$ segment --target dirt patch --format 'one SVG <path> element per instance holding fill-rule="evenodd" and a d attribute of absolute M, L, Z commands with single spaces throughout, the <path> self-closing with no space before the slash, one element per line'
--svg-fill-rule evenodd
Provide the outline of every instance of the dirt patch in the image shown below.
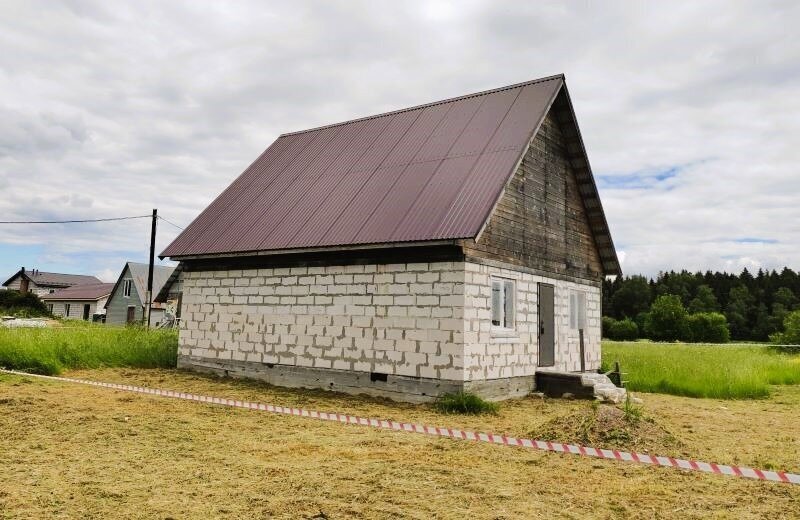
<path fill-rule="evenodd" d="M 685 447 L 684 443 L 657 421 L 637 408 L 627 414 L 621 407 L 594 404 L 582 409 L 551 419 L 529 433 L 530 437 L 537 439 L 586 445 L 594 447 L 659 454 L 680 452 Z"/>

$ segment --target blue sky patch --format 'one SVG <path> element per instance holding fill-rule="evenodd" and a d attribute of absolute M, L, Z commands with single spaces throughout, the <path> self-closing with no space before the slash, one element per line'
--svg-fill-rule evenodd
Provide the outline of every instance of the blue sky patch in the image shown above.
<path fill-rule="evenodd" d="M 731 240 L 736 243 L 747 244 L 753 243 L 770 244 L 775 244 L 780 242 L 776 239 L 772 239 L 755 237 L 742 237 L 738 238 L 735 238 Z"/>
<path fill-rule="evenodd" d="M 601 188 L 618 189 L 651 189 L 656 188 L 658 184 L 678 176 L 683 167 L 678 165 L 658 171 L 648 170 L 644 170 L 622 175 L 597 175 L 598 183 Z"/>

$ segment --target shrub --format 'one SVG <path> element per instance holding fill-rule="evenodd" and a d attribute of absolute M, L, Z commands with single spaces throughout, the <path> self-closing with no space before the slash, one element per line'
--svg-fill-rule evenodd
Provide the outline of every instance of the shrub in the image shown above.
<path fill-rule="evenodd" d="M 730 334 L 726 318 L 722 313 L 698 313 L 687 316 L 687 324 L 689 331 L 688 340 L 693 342 L 712 343 L 726 343 L 730 341 Z"/>
<path fill-rule="evenodd" d="M 15 290 L 0 290 L 0 314 L 8 314 L 20 317 L 30 317 L 49 316 L 49 312 L 46 306 L 36 294 L 28 292 L 23 294 Z"/>
<path fill-rule="evenodd" d="M 447 393 L 440 396 L 437 400 L 435 406 L 440 411 L 446 413 L 471 414 L 481 414 L 485 413 L 496 414 L 499 409 L 498 403 L 489 402 L 472 393 L 464 392 L 457 393 Z"/>
<path fill-rule="evenodd" d="M 625 319 L 616 321 L 610 326 L 609 337 L 610 339 L 620 341 L 633 341 L 639 338 L 639 327 L 634 321 L 626 317 Z"/>
<path fill-rule="evenodd" d="M 613 318 L 608 316 L 603 316 L 601 321 L 602 331 L 602 338 L 607 338 L 612 339 L 611 335 L 611 329 L 617 321 Z"/>
<path fill-rule="evenodd" d="M 787 345 L 800 345 L 800 310 L 789 313 L 784 320 L 784 332 L 774 334 L 769 338 L 774 342 L 772 343 Z"/>
<path fill-rule="evenodd" d="M 651 307 L 646 323 L 646 332 L 650 338 L 656 341 L 676 341 L 688 337 L 687 314 L 679 296 L 673 295 L 662 295 L 657 298 Z"/>

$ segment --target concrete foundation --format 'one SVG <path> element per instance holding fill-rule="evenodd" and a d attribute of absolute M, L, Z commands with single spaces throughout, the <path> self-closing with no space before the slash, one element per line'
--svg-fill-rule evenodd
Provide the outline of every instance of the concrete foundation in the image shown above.
<path fill-rule="evenodd" d="M 463 391 L 474 393 L 485 399 L 495 401 L 515 397 L 522 397 L 533 391 L 534 377 L 530 376 L 472 382 L 458 381 L 331 369 L 319 369 L 288 365 L 255 363 L 230 360 L 221 361 L 187 356 L 178 356 L 178 368 L 225 376 L 260 380 L 278 386 L 294 388 L 320 389 L 356 395 L 365 395 L 388 398 L 396 401 L 420 403 L 433 401 L 442 394 Z"/>

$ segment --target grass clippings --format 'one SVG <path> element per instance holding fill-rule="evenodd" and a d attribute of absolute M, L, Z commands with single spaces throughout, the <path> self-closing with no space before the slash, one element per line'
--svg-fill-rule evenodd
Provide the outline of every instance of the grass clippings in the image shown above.
<path fill-rule="evenodd" d="M 636 517 L 729 518 L 789 517 L 800 508 L 800 489 L 794 486 L 426 436 L 209 405 L 0 374 L 0 491 L 0 518 L 82 517 L 125 518 L 362 518 L 601 518 Z M 174 370 L 102 369 L 67 374 L 76 377 L 372 417 L 523 436 L 559 417 L 593 412 L 591 402 L 531 398 L 504 402 L 497 415 L 451 415 L 423 406 L 314 391 L 280 389 L 259 383 L 199 376 Z M 656 427 L 675 432 L 682 442 L 663 455 L 763 467 L 767 463 L 788 471 L 800 471 L 800 445 L 795 424 L 800 406 L 800 387 L 784 387 L 762 401 L 722 401 L 644 394 L 644 418 L 653 416 Z M 621 420 L 613 411 L 610 425 Z M 632 449 L 622 441 L 619 449 Z"/>
<path fill-rule="evenodd" d="M 529 432 L 528 436 L 535 439 L 630 451 L 653 454 L 672 453 L 685 449 L 685 445 L 655 419 L 643 413 L 633 414 L 618 406 L 602 404 L 594 406 L 588 406 L 551 419 L 539 427 Z"/>

